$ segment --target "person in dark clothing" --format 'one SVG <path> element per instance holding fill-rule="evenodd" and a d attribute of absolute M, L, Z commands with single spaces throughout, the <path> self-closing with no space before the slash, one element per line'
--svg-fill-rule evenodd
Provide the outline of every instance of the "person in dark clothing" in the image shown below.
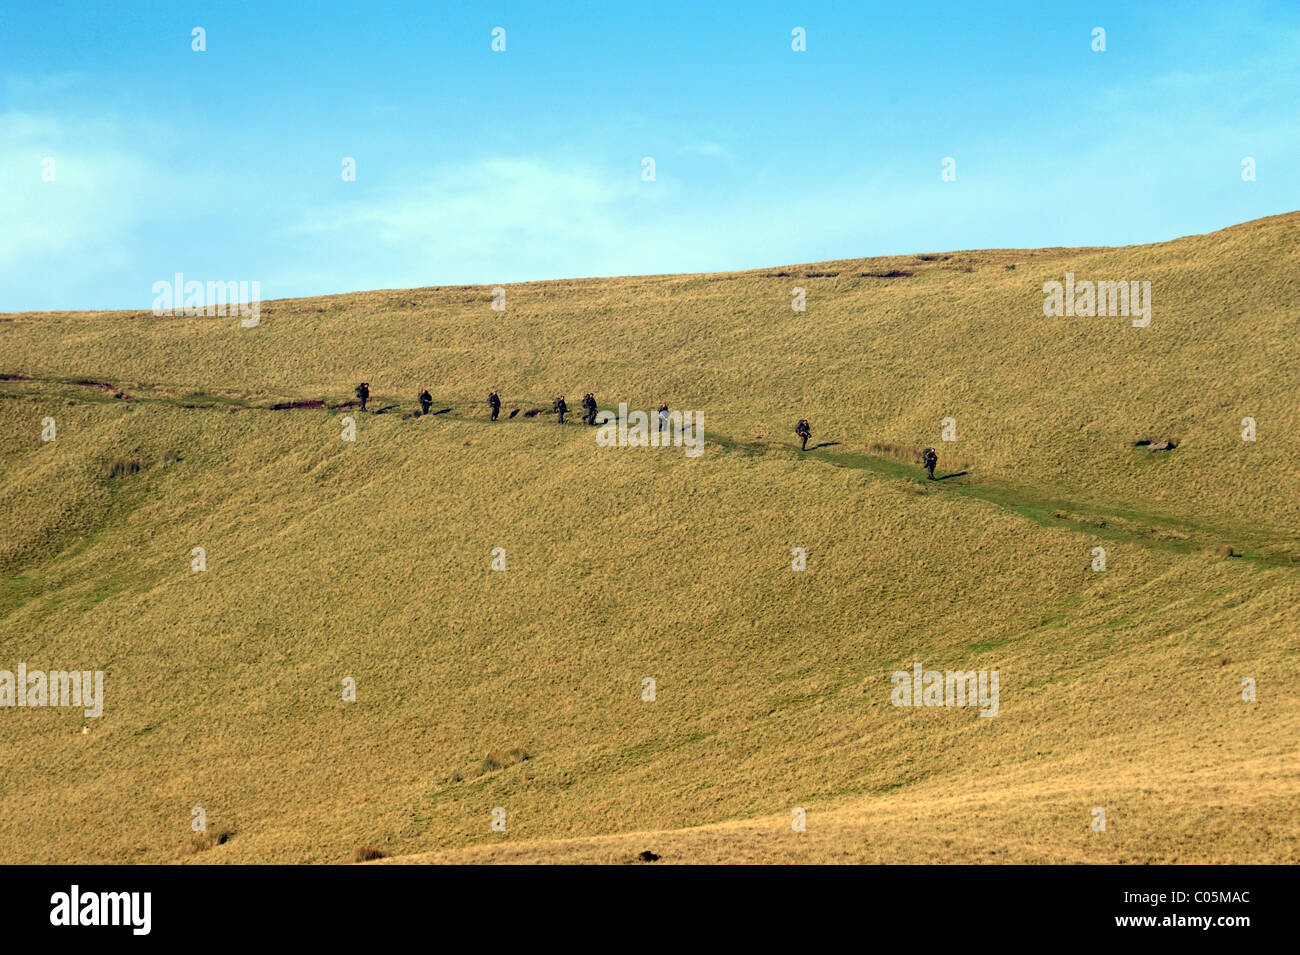
<path fill-rule="evenodd" d="M 584 420 L 586 424 L 594 426 L 596 423 L 597 407 L 597 403 L 592 393 L 587 393 L 584 397 L 583 402 L 583 406 L 585 410 Z"/>
<path fill-rule="evenodd" d="M 420 394 L 418 399 L 422 415 L 428 415 L 431 407 L 432 401 L 430 393 L 425 389 Z"/>
<path fill-rule="evenodd" d="M 802 440 L 801 450 L 806 451 L 807 442 L 811 436 L 810 424 L 808 419 L 801 419 L 796 426 L 795 432 Z"/>
<path fill-rule="evenodd" d="M 355 390 L 356 397 L 360 400 L 360 408 L 362 412 L 366 411 L 366 405 L 370 394 L 368 382 L 362 382 Z"/>
<path fill-rule="evenodd" d="M 927 472 L 929 480 L 935 480 L 934 472 L 938 461 L 937 454 L 933 448 L 927 448 L 923 451 L 922 460 L 923 465 Z"/>
<path fill-rule="evenodd" d="M 488 399 L 491 410 L 490 421 L 496 421 L 500 412 L 501 404 L 500 398 L 495 391 L 491 391 Z"/>
<path fill-rule="evenodd" d="M 568 410 L 564 396 L 562 395 L 557 398 L 554 406 L 558 416 L 559 423 L 564 425 L 564 417 Z"/>

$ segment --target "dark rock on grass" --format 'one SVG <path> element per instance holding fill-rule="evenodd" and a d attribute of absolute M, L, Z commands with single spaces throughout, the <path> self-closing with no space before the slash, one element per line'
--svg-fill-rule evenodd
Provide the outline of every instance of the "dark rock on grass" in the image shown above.
<path fill-rule="evenodd" d="M 634 861 L 644 863 L 651 863 L 659 861 L 661 857 L 649 850 L 644 850 L 635 857 Z"/>

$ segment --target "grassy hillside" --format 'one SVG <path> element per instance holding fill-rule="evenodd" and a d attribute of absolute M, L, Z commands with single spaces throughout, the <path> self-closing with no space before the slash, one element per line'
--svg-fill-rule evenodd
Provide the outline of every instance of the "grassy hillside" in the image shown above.
<path fill-rule="evenodd" d="M 360 845 L 431 861 L 624 861 L 649 848 L 668 861 L 1300 861 L 1300 707 L 1295 696 L 1300 586 L 1297 294 L 1300 290 L 1300 212 L 1157 245 L 1109 249 L 937 253 L 723 274 L 564 281 L 508 286 L 506 312 L 492 311 L 490 287 L 432 288 L 271 302 L 251 330 L 234 318 L 70 313 L 3 316 L 0 369 L 0 667 L 104 669 L 106 710 L 0 709 L 0 861 L 347 862 Z M 511 408 L 548 407 L 554 394 L 703 411 L 707 450 L 597 448 L 592 429 L 540 416 L 487 423 L 489 387 Z M 890 706 L 891 672 L 928 668 L 1000 671 L 1000 712 Z M 1076 278 L 1151 281 L 1153 319 L 1043 317 L 1042 284 Z M 294 400 L 343 404 L 366 378 L 378 415 L 338 407 L 270 410 Z M 227 839 L 195 853 L 189 819 L 196 805 Z M 939 448 L 941 482 L 925 483 L 912 457 L 925 444 Z M 810 417 L 818 449 L 800 456 L 791 431 L 796 418 Z M 411 418 L 421 386 L 447 414 Z M 1179 446 L 1155 455 L 1133 443 L 1170 436 Z M 956 418 L 957 442 L 940 442 L 940 419 Z M 343 416 L 358 419 L 356 442 L 339 440 Z M 792 808 L 807 809 L 808 832 L 791 832 Z M 1259 440 L 1241 441 L 1242 417 L 1257 419 Z M 1093 807 L 1107 808 L 1107 831 L 1089 829 Z M 208 570 L 191 572 L 192 548 L 205 547 Z M 807 289 L 807 311 L 790 310 L 793 287 Z M 40 441 L 44 417 L 57 420 L 57 441 Z M 1258 682 L 1258 702 L 1241 701 L 1245 677 Z M 1107 548 L 1106 571 L 1090 569 L 1094 547 Z M 491 830 L 493 808 L 506 809 L 506 832 Z M 792 549 L 802 547 L 809 569 L 792 571 Z M 656 680 L 657 700 L 642 701 L 643 678 Z"/>

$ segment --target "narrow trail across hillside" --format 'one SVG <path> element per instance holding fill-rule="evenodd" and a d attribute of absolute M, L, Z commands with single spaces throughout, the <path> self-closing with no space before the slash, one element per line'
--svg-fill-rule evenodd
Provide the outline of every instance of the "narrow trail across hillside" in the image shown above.
<path fill-rule="evenodd" d="M 1102 540 L 1136 543 L 1151 548 L 1180 553 L 1213 553 L 1257 565 L 1295 568 L 1300 565 L 1300 543 L 1294 537 L 1275 531 L 1221 527 L 1114 504 L 1099 505 L 1069 499 L 1042 490 L 968 472 L 939 474 L 939 480 L 927 482 L 917 464 L 836 445 L 801 452 L 795 445 L 761 441 L 743 441 L 706 431 L 705 442 L 729 453 L 786 457 L 868 472 L 875 476 L 914 483 L 920 493 L 949 494 L 990 503 L 1043 526 L 1061 528 Z M 359 403 L 351 400 L 332 405 L 322 398 L 285 397 L 257 400 L 189 391 L 182 394 L 135 386 L 129 395 L 116 386 L 83 378 L 42 378 L 0 373 L 0 399 L 34 395 L 105 404 L 155 404 L 190 410 L 237 410 L 302 413 L 356 411 Z M 463 414 L 441 401 L 435 418 L 488 426 L 487 414 Z M 376 398 L 374 414 L 386 414 L 405 419 L 414 416 Z M 496 427 L 537 421 L 540 416 L 521 415 L 512 422 L 498 421 Z"/>
<path fill-rule="evenodd" d="M 1040 489 L 977 476 L 974 472 L 938 473 L 937 481 L 929 482 L 923 476 L 919 465 L 864 452 L 811 450 L 802 454 L 792 445 L 785 447 L 733 441 L 710 433 L 706 439 L 726 449 L 754 453 L 780 453 L 822 461 L 833 466 L 868 471 L 880 476 L 912 482 L 926 493 L 953 494 L 990 503 L 1046 527 L 1058 527 L 1104 540 L 1137 543 L 1148 547 L 1181 553 L 1216 553 L 1259 565 L 1300 568 L 1300 560 L 1295 551 L 1298 542 L 1280 535 L 1266 537 L 1257 530 L 1236 531 L 1112 504 L 1096 505 L 1049 494 Z"/>

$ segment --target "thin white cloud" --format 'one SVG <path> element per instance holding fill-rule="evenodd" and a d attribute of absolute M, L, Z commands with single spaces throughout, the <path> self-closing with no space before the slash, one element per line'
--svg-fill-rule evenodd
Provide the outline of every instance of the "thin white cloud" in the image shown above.
<path fill-rule="evenodd" d="M 678 153 L 682 155 L 690 155 L 714 158 L 729 158 L 731 153 L 727 146 L 713 140 L 701 140 L 682 147 Z"/>
<path fill-rule="evenodd" d="M 15 269 L 54 257 L 77 256 L 82 262 L 108 251 L 148 214 L 149 209 L 136 185 L 152 178 L 147 159 L 119 144 L 117 130 L 103 122 L 72 123 L 53 117 L 20 112 L 0 113 L 0 178 L 7 184 L 0 194 L 0 269 Z"/>
<path fill-rule="evenodd" d="M 334 239 L 371 250 L 385 260 L 387 273 L 395 276 L 436 275 L 438 281 L 489 281 L 509 270 L 508 278 L 572 273 L 580 261 L 590 270 L 622 258 L 628 242 L 638 242 L 639 222 L 665 201 L 674 187 L 670 182 L 643 182 L 639 166 L 623 169 L 523 158 L 493 158 L 481 161 L 440 166 L 412 179 L 419 184 L 354 201 L 341 200 L 309 213 L 281 231 L 286 239 L 305 238 L 326 249 Z"/>

